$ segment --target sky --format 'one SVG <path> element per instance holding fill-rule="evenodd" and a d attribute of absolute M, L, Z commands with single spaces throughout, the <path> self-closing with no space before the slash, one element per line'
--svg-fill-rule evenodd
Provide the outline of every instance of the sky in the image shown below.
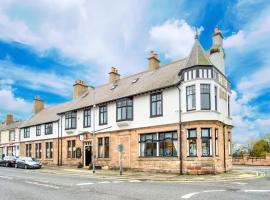
<path fill-rule="evenodd" d="M 199 29 L 200 35 L 199 39 L 205 50 L 211 48 L 213 29 L 217 24 L 224 36 L 224 47 L 226 55 L 225 66 L 226 74 L 232 84 L 232 114 L 234 127 L 233 132 L 234 141 L 238 143 L 244 143 L 250 140 L 264 135 L 270 132 L 270 59 L 270 3 L 266 0 L 228 0 L 224 1 L 214 0 L 172 0 L 168 1 L 156 0 L 103 0 L 99 1 L 89 0 L 23 0 L 0 0 L 0 121 L 4 120 L 6 113 L 13 113 L 16 119 L 27 119 L 33 114 L 33 96 L 40 96 L 48 106 L 67 101 L 72 99 L 73 82 L 77 79 L 83 80 L 90 85 L 99 85 L 107 82 L 109 69 L 113 66 L 118 68 L 122 77 L 145 70 L 147 66 L 147 59 L 151 50 L 157 51 L 162 64 L 186 57 L 189 53 L 194 42 L 195 29 Z"/>

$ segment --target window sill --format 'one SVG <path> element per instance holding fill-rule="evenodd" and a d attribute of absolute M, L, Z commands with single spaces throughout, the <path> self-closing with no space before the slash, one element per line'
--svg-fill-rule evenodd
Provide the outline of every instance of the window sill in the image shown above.
<path fill-rule="evenodd" d="M 76 126 L 75 128 L 65 128 L 65 130 L 76 130 Z"/>
<path fill-rule="evenodd" d="M 53 158 L 45 158 L 44 161 L 53 161 Z"/>
<path fill-rule="evenodd" d="M 177 160 L 175 161 L 179 160 L 178 156 L 170 156 L 172 157 L 168 156 L 167 157 L 163 156 L 165 157 L 161 156 L 158 156 L 154 157 L 156 156 L 149 157 L 151 156 L 147 157 L 140 157 L 142 156 L 138 157 L 138 161 L 149 161 L 147 160 L 152 161 L 160 161 L 164 160 L 162 161 L 166 160 L 164 161 L 171 160 Z"/>
<path fill-rule="evenodd" d="M 99 124 L 99 126 L 103 126 L 109 124 L 107 123 L 103 124 Z"/>
<path fill-rule="evenodd" d="M 150 119 L 151 118 L 163 117 L 163 114 L 159 115 L 150 115 Z"/>
<path fill-rule="evenodd" d="M 108 158 L 99 158 L 96 160 L 101 161 L 110 161 L 112 159 Z"/>

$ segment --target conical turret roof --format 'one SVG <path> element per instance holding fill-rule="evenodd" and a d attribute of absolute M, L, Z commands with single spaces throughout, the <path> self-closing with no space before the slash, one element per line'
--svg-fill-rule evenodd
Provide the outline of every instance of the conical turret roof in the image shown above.
<path fill-rule="evenodd" d="M 194 66 L 199 65 L 212 65 L 208 57 L 202 47 L 199 41 L 196 36 L 195 41 L 195 42 L 189 55 L 187 60 L 185 68 Z"/>

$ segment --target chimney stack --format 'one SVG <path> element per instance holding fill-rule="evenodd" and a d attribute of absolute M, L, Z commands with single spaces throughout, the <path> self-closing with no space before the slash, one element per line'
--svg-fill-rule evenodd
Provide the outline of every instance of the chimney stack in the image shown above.
<path fill-rule="evenodd" d="M 158 69 L 160 65 L 160 61 L 159 61 L 157 53 L 156 53 L 153 51 L 150 52 L 150 57 L 148 59 L 148 67 L 150 71 L 152 71 Z"/>
<path fill-rule="evenodd" d="M 80 80 L 76 80 L 73 86 L 73 98 L 75 99 L 81 96 L 88 88 L 88 87 L 84 81 Z"/>
<path fill-rule="evenodd" d="M 40 97 L 39 96 L 35 96 L 34 99 L 34 114 L 36 114 L 42 110 L 44 109 L 44 101 L 40 99 Z"/>
<path fill-rule="evenodd" d="M 13 117 L 12 113 L 10 113 L 6 115 L 6 125 L 12 124 L 13 122 Z"/>
<path fill-rule="evenodd" d="M 111 67 L 111 72 L 109 74 L 109 81 L 110 83 L 114 83 L 119 80 L 120 80 L 120 73 L 119 75 L 118 71 L 115 67 Z"/>

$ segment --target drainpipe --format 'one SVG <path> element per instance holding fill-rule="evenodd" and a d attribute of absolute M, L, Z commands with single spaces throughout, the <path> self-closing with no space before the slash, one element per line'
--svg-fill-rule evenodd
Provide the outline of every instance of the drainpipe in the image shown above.
<path fill-rule="evenodd" d="M 60 156 L 61 154 L 60 161 L 60 166 L 62 166 L 62 151 L 63 153 L 62 148 L 62 115 L 59 117 L 61 117 L 60 120 L 61 118 L 60 122 L 61 121 L 60 125 L 61 135 L 61 151 Z"/>
<path fill-rule="evenodd" d="M 224 146 L 223 144 L 224 150 L 223 148 L 224 154 L 224 172 L 226 173 L 227 172 L 226 167 L 226 153 L 225 149 L 226 151 L 225 144 L 225 140 L 226 142 L 225 137 L 225 125 L 223 125 L 223 140 Z"/>
<path fill-rule="evenodd" d="M 58 120 L 58 136 L 57 140 L 58 144 L 57 143 L 58 149 L 58 153 L 57 160 L 57 164 L 59 167 L 59 150 L 60 152 L 59 143 L 59 124 L 60 120 Z"/>
<path fill-rule="evenodd" d="M 181 89 L 178 87 L 181 85 L 181 81 L 180 83 L 177 87 L 177 88 L 179 92 L 179 138 L 180 136 L 179 141 L 179 145 L 180 161 L 180 175 L 183 175 L 183 159 L 182 144 L 182 128 L 181 113 L 182 112 L 181 109 Z"/>

